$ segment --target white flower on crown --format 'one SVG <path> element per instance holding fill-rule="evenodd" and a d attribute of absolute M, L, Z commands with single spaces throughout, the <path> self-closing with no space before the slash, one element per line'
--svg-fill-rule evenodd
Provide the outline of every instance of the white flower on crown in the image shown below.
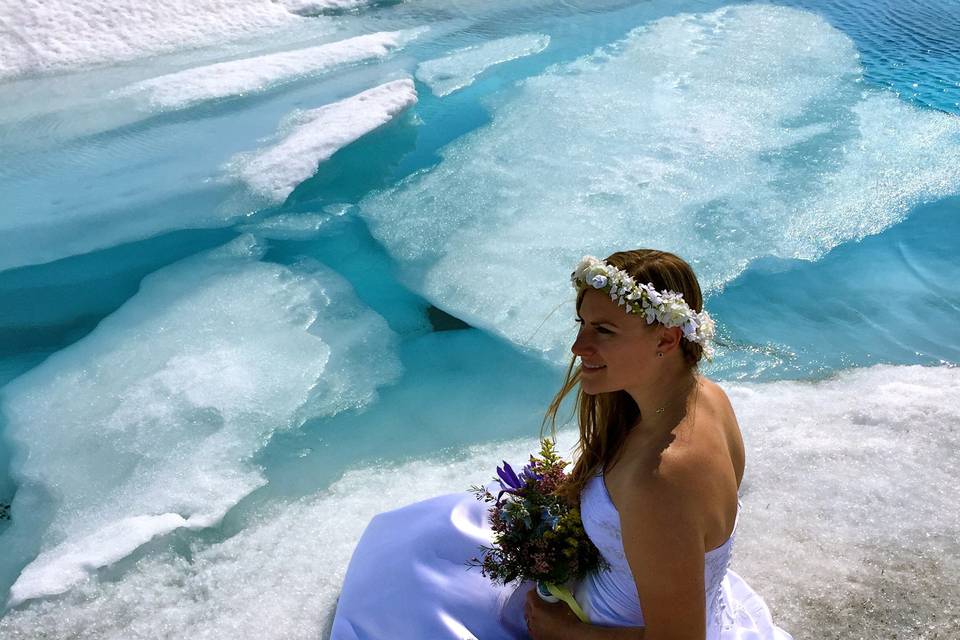
<path fill-rule="evenodd" d="M 670 291 L 658 291 L 652 283 L 638 284 L 628 273 L 591 256 L 584 256 L 571 274 L 572 283 L 576 289 L 590 288 L 606 291 L 614 302 L 623 307 L 628 314 L 643 315 L 649 325 L 656 321 L 668 327 L 680 327 L 684 339 L 701 345 L 705 356 L 709 361 L 715 353 L 711 343 L 715 333 L 715 323 L 706 311 L 697 312 L 688 306 L 681 293 Z"/>

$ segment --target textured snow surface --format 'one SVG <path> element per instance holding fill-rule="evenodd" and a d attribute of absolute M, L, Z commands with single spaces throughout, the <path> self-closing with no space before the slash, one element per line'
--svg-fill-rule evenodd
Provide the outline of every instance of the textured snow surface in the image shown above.
<path fill-rule="evenodd" d="M 725 385 L 739 417 L 749 454 L 742 492 L 744 507 L 732 564 L 774 608 L 777 623 L 796 633 L 820 621 L 800 618 L 800 601 L 809 597 L 809 575 L 816 575 L 823 616 L 831 616 L 829 607 L 843 608 L 850 585 L 876 581 L 882 569 L 892 576 L 873 604 L 897 610 L 903 597 L 916 597 L 917 615 L 938 615 L 943 611 L 921 591 L 939 580 L 943 600 L 960 595 L 951 577 L 960 572 L 958 497 L 950 488 L 959 470 L 957 458 L 943 455 L 960 447 L 960 431 L 945 426 L 960 424 L 960 369 L 882 366 L 848 372 L 828 381 Z M 520 464 L 537 445 L 533 438 L 474 447 L 449 460 L 416 460 L 403 465 L 361 468 L 348 472 L 328 489 L 293 503 L 273 505 L 253 525 L 218 544 L 195 543 L 188 557 L 171 551 L 143 559 L 117 580 L 90 579 L 57 601 L 38 601 L 0 619 L 0 633 L 10 639 L 84 637 L 123 640 L 170 637 L 229 638 L 323 638 L 353 547 L 371 517 L 381 511 L 489 480 L 502 459 Z M 570 449 L 574 434 L 565 431 L 560 438 L 562 452 Z"/>
<path fill-rule="evenodd" d="M 140 0 L 4 0 L 0 5 L 0 79 L 26 74 L 66 70 L 84 66 L 128 60 L 179 49 L 215 44 L 272 29 L 290 26 L 307 19 L 293 13 L 281 4 L 268 0 L 170 0 L 162 2 L 144 2 Z"/>

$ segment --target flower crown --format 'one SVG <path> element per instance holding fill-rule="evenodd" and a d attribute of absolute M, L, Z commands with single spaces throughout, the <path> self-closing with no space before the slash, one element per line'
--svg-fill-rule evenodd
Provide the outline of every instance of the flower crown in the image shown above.
<path fill-rule="evenodd" d="M 709 361 L 715 353 L 711 344 L 715 331 L 715 323 L 706 311 L 696 312 L 685 302 L 681 293 L 670 291 L 659 292 L 652 284 L 638 284 L 628 273 L 592 256 L 584 256 L 570 276 L 576 290 L 591 288 L 609 293 L 611 300 L 624 307 L 627 314 L 644 315 L 648 324 L 657 321 L 668 327 L 681 327 L 683 338 L 703 346 L 704 355 Z"/>

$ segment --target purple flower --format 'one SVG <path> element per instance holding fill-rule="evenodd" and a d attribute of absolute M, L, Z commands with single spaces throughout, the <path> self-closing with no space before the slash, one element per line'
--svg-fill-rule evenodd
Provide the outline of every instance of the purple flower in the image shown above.
<path fill-rule="evenodd" d="M 524 487 L 524 484 L 516 474 L 510 465 L 505 461 L 503 461 L 503 467 L 497 467 L 497 474 L 499 477 L 499 482 L 502 489 L 501 496 L 503 492 L 514 494 L 520 489 Z"/>
<path fill-rule="evenodd" d="M 527 464 L 524 468 L 520 475 L 521 481 L 525 482 L 539 482 L 543 476 L 535 471 L 534 470 L 532 464 Z"/>

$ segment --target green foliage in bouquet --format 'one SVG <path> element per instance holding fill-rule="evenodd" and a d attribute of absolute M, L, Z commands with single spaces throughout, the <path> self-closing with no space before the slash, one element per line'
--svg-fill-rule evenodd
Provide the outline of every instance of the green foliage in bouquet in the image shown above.
<path fill-rule="evenodd" d="M 542 439 L 539 457 L 534 454 L 518 476 L 506 461 L 497 470 L 497 481 L 501 489 L 496 496 L 484 487 L 471 487 L 477 499 L 490 504 L 489 517 L 494 534 L 492 547 L 482 547 L 481 558 L 473 558 L 469 564 L 480 568 L 484 575 L 499 583 L 506 584 L 519 579 L 559 585 L 582 578 L 588 573 L 605 567 L 606 563 L 585 532 L 579 510 L 559 496 L 557 491 L 567 479 L 565 468 L 567 464 L 556 452 L 552 440 Z"/>

